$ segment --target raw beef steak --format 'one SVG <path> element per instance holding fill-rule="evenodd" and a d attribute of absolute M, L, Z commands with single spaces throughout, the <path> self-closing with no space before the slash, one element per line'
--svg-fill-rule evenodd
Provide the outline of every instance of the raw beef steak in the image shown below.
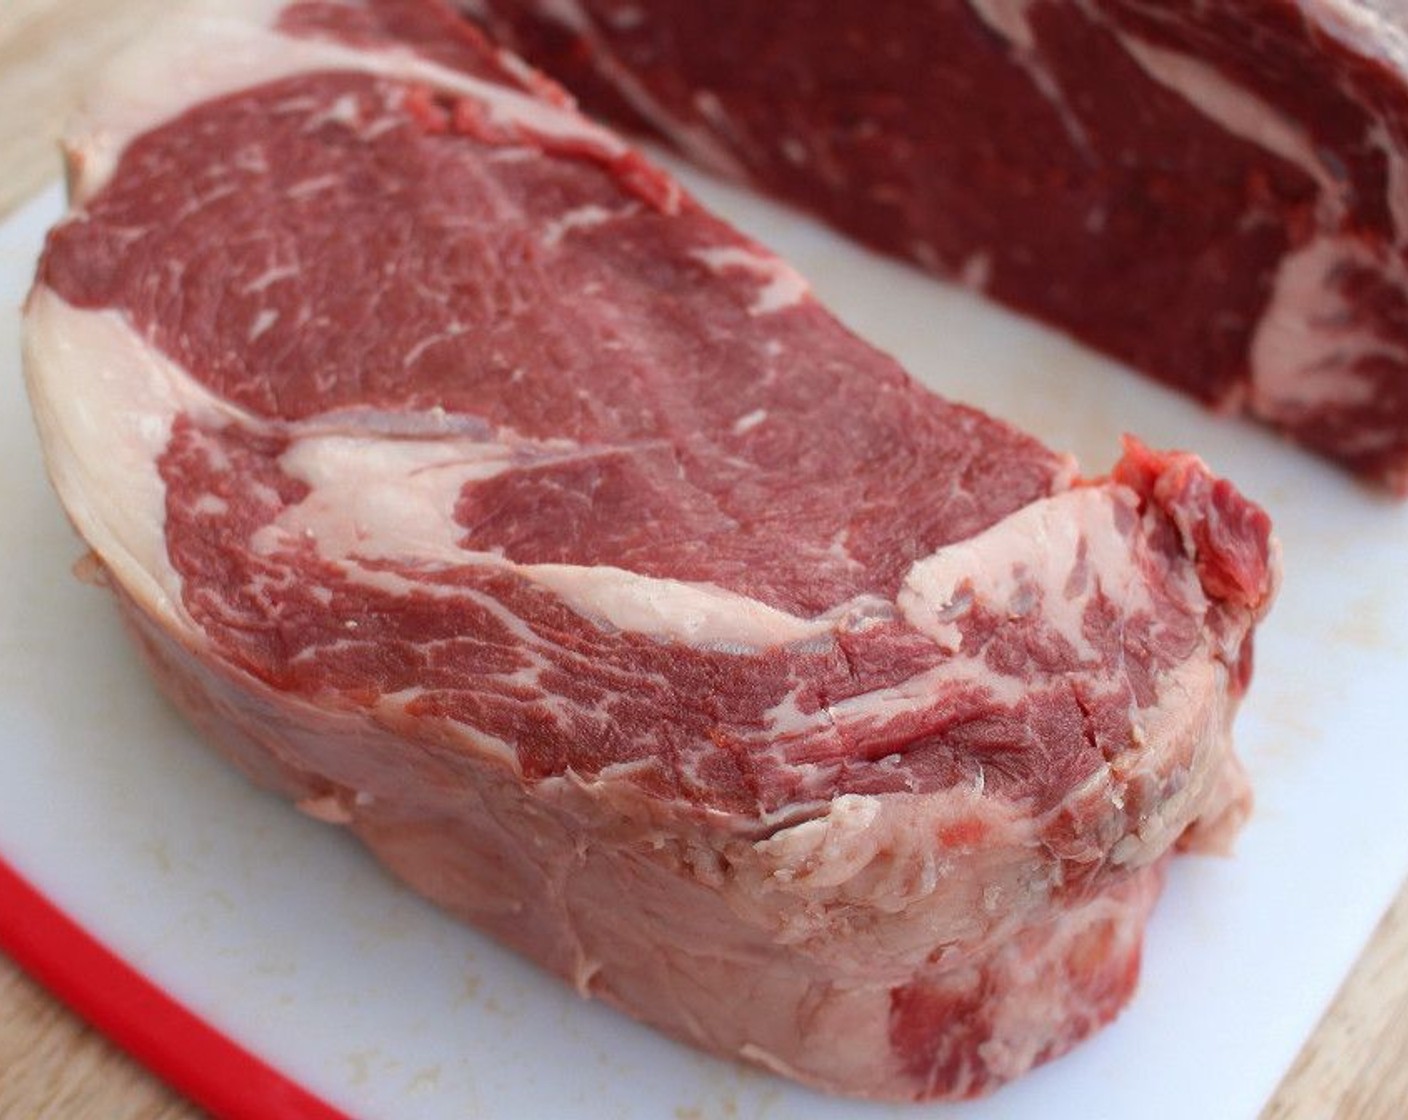
<path fill-rule="evenodd" d="M 414 887 L 592 994 L 695 1044 L 840 1092 L 899 1099 L 977 1094 L 1064 1050 L 1116 1013 L 1134 985 L 1142 930 L 1170 851 L 1223 846 L 1248 806 L 1228 727 L 1250 672 L 1251 633 L 1277 578 L 1267 518 L 1194 458 L 1130 447 L 1110 478 L 1079 479 L 1071 462 L 1000 422 L 933 396 L 836 322 L 788 265 L 712 216 L 613 135 L 579 117 L 555 87 L 427 0 L 285 4 L 233 3 L 174 18 L 106 73 L 69 137 L 73 212 L 51 235 L 27 309 L 27 374 L 54 481 L 162 686 L 198 727 L 256 780 L 352 831 Z"/>
<path fill-rule="evenodd" d="M 593 109 L 665 137 L 697 161 L 818 212 L 851 234 L 1040 317 L 1220 409 L 1244 411 L 1408 496 L 1408 5 L 1370 0 L 769 0 L 465 0 L 464 7 L 512 46 L 562 80 Z"/>

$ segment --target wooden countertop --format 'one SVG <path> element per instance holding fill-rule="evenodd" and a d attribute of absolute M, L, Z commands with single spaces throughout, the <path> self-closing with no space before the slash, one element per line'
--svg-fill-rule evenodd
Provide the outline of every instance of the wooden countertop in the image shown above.
<path fill-rule="evenodd" d="M 1335 1000 L 1262 1115 L 1261 1120 L 1402 1120 L 1408 1117 L 1408 889 L 1405 885 Z M 163 10 L 164 0 L 0 0 L 0 168 L 0 218 L 54 179 L 60 172 L 54 140 L 83 80 L 110 50 Z M 182 1120 L 200 1113 L 138 1067 L 0 956 L 0 1116 L 44 1120 Z"/>

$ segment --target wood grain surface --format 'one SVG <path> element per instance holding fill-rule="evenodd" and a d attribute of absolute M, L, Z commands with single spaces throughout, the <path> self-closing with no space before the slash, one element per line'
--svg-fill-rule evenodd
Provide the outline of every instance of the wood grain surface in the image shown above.
<path fill-rule="evenodd" d="M 1335 1000 L 1262 1115 L 1261 1120 L 1408 1120 L 1408 888 L 1406 884 Z M 61 172 L 55 139 L 87 76 L 113 48 L 167 8 L 166 0 L 0 0 L 0 193 L 0 218 L 51 181 Z M 188 1120 L 200 1113 L 120 1053 L 0 956 L 0 1117 L 18 1120 Z"/>

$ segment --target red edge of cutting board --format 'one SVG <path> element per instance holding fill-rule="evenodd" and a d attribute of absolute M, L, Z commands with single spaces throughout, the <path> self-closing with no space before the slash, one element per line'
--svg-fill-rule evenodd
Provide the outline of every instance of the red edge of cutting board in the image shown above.
<path fill-rule="evenodd" d="M 351 1120 L 204 1021 L 94 938 L 0 857 L 0 949 L 104 1034 L 180 1092 L 217 1117 L 230 1120 Z"/>

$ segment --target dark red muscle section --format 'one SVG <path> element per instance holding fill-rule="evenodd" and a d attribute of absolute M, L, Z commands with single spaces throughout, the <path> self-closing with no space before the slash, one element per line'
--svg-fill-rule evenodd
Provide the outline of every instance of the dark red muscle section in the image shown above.
<path fill-rule="evenodd" d="M 869 244 L 976 286 L 1215 406 L 1252 409 L 1312 447 L 1403 490 L 1408 483 L 1408 304 L 1404 295 L 1402 234 L 1393 227 L 1391 159 L 1408 154 L 1408 79 L 1383 57 L 1353 49 L 1325 30 L 1341 17 L 1292 0 L 1210 3 L 1101 0 L 992 5 L 980 0 L 868 0 L 693 3 L 688 0 L 583 0 L 574 19 L 538 0 L 492 0 L 474 7 L 494 33 L 558 77 L 592 109 L 640 130 L 658 132 L 694 156 L 811 210 Z M 1364 259 L 1340 264 L 1323 282 L 1349 304 L 1353 330 L 1381 341 L 1351 363 L 1351 376 L 1368 387 L 1334 399 L 1267 405 L 1248 392 L 1253 341 L 1287 255 L 1305 247 L 1318 232 L 1346 237 Z M 1256 111 L 1302 138 L 1320 173 L 1239 131 L 1145 70 L 1130 39 L 1206 68 L 1189 80 L 1218 82 L 1258 100 Z"/>
<path fill-rule="evenodd" d="M 1006 41 L 963 0 L 928 4 L 847 0 L 818 9 L 807 0 L 761 5 L 739 0 L 721 5 L 653 2 L 646 20 L 621 28 L 607 0 L 584 6 L 597 15 L 622 68 L 639 78 L 672 117 L 722 132 L 722 141 L 755 181 L 830 218 L 863 241 L 953 274 L 982 253 L 989 292 L 1215 401 L 1243 376 L 1247 339 L 1268 293 L 1265 272 L 1291 244 L 1286 212 L 1314 203 L 1314 187 L 1302 172 L 1217 127 L 1171 92 L 1153 86 L 1108 32 L 1041 2 L 1028 10 L 1056 68 L 1050 87 L 1080 90 L 1063 101 L 1042 91 Z M 597 83 L 583 72 L 597 61 L 577 38 L 530 14 L 534 5 L 505 0 L 490 5 L 516 45 L 590 100 Z M 712 121 L 700 107 L 700 90 L 717 100 L 719 116 Z M 1177 257 L 1196 262 L 1193 272 L 1168 267 Z"/>

